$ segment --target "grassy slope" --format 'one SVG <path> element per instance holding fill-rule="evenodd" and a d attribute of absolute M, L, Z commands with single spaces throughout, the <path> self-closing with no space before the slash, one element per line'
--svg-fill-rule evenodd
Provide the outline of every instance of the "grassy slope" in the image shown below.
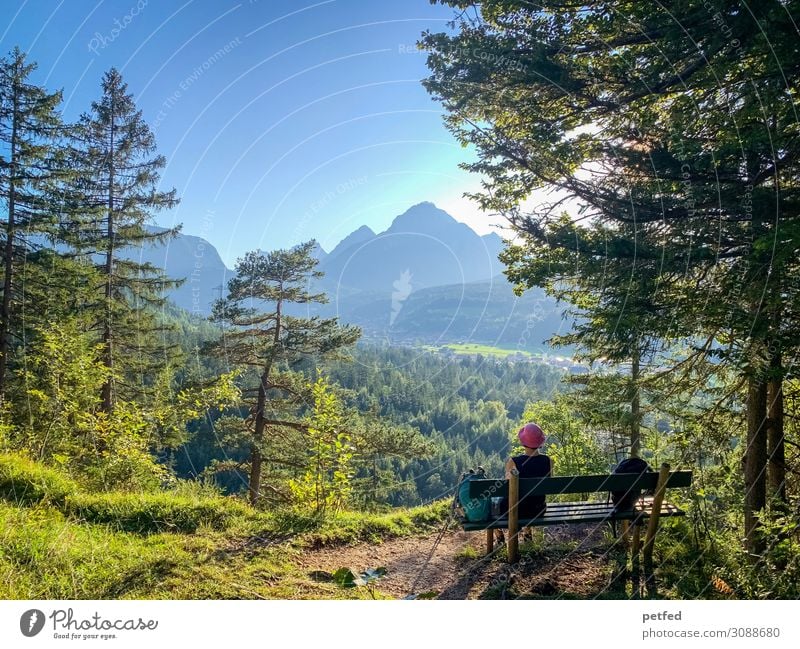
<path fill-rule="evenodd" d="M 0 599 L 247 598 L 350 598 L 368 595 L 313 581 L 292 561 L 304 548 L 415 534 L 438 525 L 447 510 L 446 503 L 377 515 L 346 513 L 322 521 L 288 513 L 269 514 L 252 511 L 237 500 L 188 491 L 153 494 L 89 494 L 57 472 L 17 455 L 0 454 Z"/>
<path fill-rule="evenodd" d="M 347 512 L 321 520 L 287 512 L 256 512 L 238 500 L 219 496 L 188 485 L 179 490 L 154 494 L 88 493 L 58 472 L 20 456 L 0 453 L 0 599 L 146 599 L 369 598 L 371 594 L 360 589 L 345 589 L 327 581 L 316 581 L 297 561 L 308 549 L 364 542 L 377 543 L 397 537 L 424 536 L 439 528 L 449 508 L 449 502 L 379 514 Z M 581 573 L 581 561 L 595 577 L 608 568 L 607 547 L 587 548 L 583 538 L 525 548 L 514 588 L 500 594 L 489 588 L 483 597 L 626 597 L 625 592 L 600 585 L 598 592 L 588 595 L 571 583 L 558 584 L 541 576 L 553 568 L 568 581 Z M 658 552 L 663 589 L 661 597 L 710 597 L 705 564 L 683 547 L 690 534 L 685 521 L 679 521 L 662 532 Z M 494 559 L 503 566 L 503 548 Z M 478 562 L 478 555 L 460 558 Z M 697 567 L 686 571 L 687 561 Z"/>

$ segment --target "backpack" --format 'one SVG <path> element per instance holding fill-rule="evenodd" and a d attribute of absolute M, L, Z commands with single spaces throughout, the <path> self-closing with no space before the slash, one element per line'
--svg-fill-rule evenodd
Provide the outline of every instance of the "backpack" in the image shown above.
<path fill-rule="evenodd" d="M 469 493 L 469 484 L 472 480 L 485 479 L 485 471 L 481 466 L 476 470 L 471 469 L 462 476 L 458 486 L 456 495 L 458 504 L 464 519 L 471 522 L 478 522 L 488 520 L 490 513 L 490 500 L 488 497 L 478 498 L 470 498 Z"/>
<path fill-rule="evenodd" d="M 633 509 L 636 502 L 642 494 L 642 489 L 637 487 L 633 487 L 625 491 L 611 491 L 610 494 L 611 501 L 614 505 L 615 511 L 624 511 Z M 640 458 L 634 457 L 622 460 L 613 471 L 614 474 L 641 474 L 645 472 L 652 472 L 652 468 L 648 465 L 646 461 Z M 653 490 L 647 490 L 649 493 Z"/>

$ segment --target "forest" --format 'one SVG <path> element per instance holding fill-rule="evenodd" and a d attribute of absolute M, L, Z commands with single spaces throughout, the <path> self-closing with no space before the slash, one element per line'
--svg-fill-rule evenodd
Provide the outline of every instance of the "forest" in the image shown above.
<path fill-rule="evenodd" d="M 62 92 L 32 82 L 36 67 L 19 48 L 0 59 L 0 161 L 2 301 L 0 308 L 0 491 L 8 529 L 26 525 L 15 507 L 29 500 L 51 504 L 65 520 L 107 524 L 117 509 L 136 508 L 120 529 L 162 519 L 147 508 L 167 508 L 176 529 L 193 532 L 212 501 L 226 519 L 329 535 L 341 516 L 386 517 L 416 506 L 437 522 L 465 470 L 480 466 L 496 476 L 517 446 L 516 428 L 534 420 L 545 430 L 557 475 L 605 473 L 626 456 L 694 470 L 693 488 L 679 503 L 688 511 L 663 554 L 689 566 L 675 579 L 677 596 L 797 597 L 800 572 L 798 319 L 800 315 L 800 143 L 797 130 L 797 3 L 758 3 L 744 13 L 738 3 L 715 0 L 661 4 L 548 2 L 437 0 L 455 11 L 451 30 L 421 35 L 430 74 L 422 84 L 444 110 L 446 128 L 476 156 L 462 166 L 482 179 L 482 189 L 471 196 L 484 213 L 504 216 L 511 230 L 500 258 L 517 294 L 540 287 L 561 304 L 574 327 L 549 343 L 570 349 L 591 371 L 574 375 L 541 364 L 476 357 L 439 356 L 420 348 L 361 344 L 359 328 L 333 318 L 305 316 L 295 307 L 329 300 L 313 288 L 319 276 L 313 238 L 290 248 L 245 253 L 206 321 L 170 305 L 163 292 L 181 281 L 128 253 L 152 241 L 167 242 L 181 229 L 152 229 L 157 214 L 177 206 L 179 191 L 160 186 L 166 160 L 118 69 L 108 69 L 92 103 L 74 124 L 61 119 Z M 2 573 L 9 576 L 29 561 L 9 537 L 0 539 Z M 117 596 L 122 590 L 71 591 L 59 585 L 44 596 Z M 553 192 L 552 201 L 532 206 L 529 197 L 544 187 Z M 40 594 L 17 582 L 6 593 L 29 598 Z M 190 514 L 174 504 L 191 499 Z"/>

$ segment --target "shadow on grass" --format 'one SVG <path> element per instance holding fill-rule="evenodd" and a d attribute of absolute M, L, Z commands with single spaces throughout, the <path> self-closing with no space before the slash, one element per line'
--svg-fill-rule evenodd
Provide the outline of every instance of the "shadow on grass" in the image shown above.
<path fill-rule="evenodd" d="M 98 594 L 97 599 L 119 599 L 132 592 L 145 592 L 152 591 L 157 585 L 176 573 L 178 566 L 176 561 L 165 559 L 160 559 L 125 572 L 118 580 L 109 584 Z"/>

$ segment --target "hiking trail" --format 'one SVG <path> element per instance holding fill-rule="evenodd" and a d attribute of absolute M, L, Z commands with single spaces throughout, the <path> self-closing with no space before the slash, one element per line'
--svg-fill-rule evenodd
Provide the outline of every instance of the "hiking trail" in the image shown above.
<path fill-rule="evenodd" d="M 358 573 L 370 568 L 385 567 L 387 574 L 375 583 L 375 588 L 383 595 L 394 598 L 406 598 L 418 576 L 415 593 L 438 599 L 468 599 L 528 596 L 569 597 L 593 597 L 603 593 L 608 585 L 612 561 L 608 555 L 602 532 L 596 525 L 554 527 L 545 530 L 542 551 L 529 553 L 517 566 L 511 567 L 499 556 L 485 557 L 485 535 L 457 530 L 446 532 L 426 566 L 426 560 L 438 534 L 432 533 L 423 536 L 394 538 L 378 543 L 360 543 L 356 545 L 318 548 L 305 551 L 295 562 L 308 574 L 332 573 L 345 566 Z M 571 544 L 576 547 L 565 549 L 565 544 Z"/>

